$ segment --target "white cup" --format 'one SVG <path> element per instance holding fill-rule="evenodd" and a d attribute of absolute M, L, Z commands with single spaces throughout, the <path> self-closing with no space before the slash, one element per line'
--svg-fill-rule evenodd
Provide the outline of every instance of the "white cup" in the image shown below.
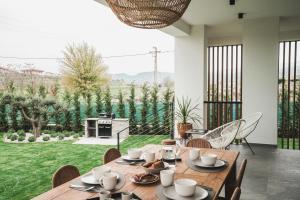
<path fill-rule="evenodd" d="M 128 192 L 122 192 L 121 195 L 121 199 L 124 200 L 130 200 L 132 195 L 132 193 Z"/>
<path fill-rule="evenodd" d="M 92 173 L 96 180 L 99 180 L 103 175 L 103 174 L 111 171 L 111 168 L 106 166 L 99 166 L 101 167 L 96 167 L 92 169 Z"/>
<path fill-rule="evenodd" d="M 155 153 L 153 152 L 145 152 L 144 154 L 144 158 L 146 162 L 151 162 L 155 160 Z"/>
<path fill-rule="evenodd" d="M 194 148 L 192 148 L 191 150 L 190 148 L 189 155 L 190 160 L 195 160 L 199 158 L 200 154 L 200 149 Z"/>
<path fill-rule="evenodd" d="M 160 178 L 162 186 L 167 187 L 172 185 L 174 181 L 174 177 L 175 173 L 173 170 L 164 170 L 160 171 Z"/>
<path fill-rule="evenodd" d="M 104 200 L 111 197 L 111 193 L 112 192 L 103 190 L 99 192 L 99 194 L 100 200 Z"/>
<path fill-rule="evenodd" d="M 215 164 L 217 160 L 217 155 L 213 154 L 204 154 L 206 155 L 202 155 L 201 158 L 202 162 L 206 165 L 211 166 L 215 165 Z"/>
<path fill-rule="evenodd" d="M 179 179 L 175 181 L 175 189 L 176 193 L 180 195 L 181 196 L 182 196 L 186 197 L 191 196 L 195 193 L 197 182 L 193 180 L 189 179 Z"/>
<path fill-rule="evenodd" d="M 117 184 L 117 176 L 115 174 L 108 172 L 104 173 L 103 175 L 99 180 L 100 185 L 106 190 L 113 190 Z"/>
<path fill-rule="evenodd" d="M 142 153 L 142 151 L 141 150 L 136 148 L 131 148 L 133 149 L 128 149 L 128 154 L 129 158 L 134 159 L 139 159 L 141 157 Z"/>

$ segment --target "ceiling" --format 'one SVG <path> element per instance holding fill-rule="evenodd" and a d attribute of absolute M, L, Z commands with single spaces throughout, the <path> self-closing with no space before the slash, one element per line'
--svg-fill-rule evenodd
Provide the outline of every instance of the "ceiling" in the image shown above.
<path fill-rule="evenodd" d="M 244 19 L 251 19 L 267 17 L 272 17 L 277 16 L 281 17 L 300 16 L 300 0 L 236 0 L 236 5 L 233 6 L 229 5 L 229 0 L 192 0 L 188 8 L 182 18 L 186 23 L 193 25 L 199 25 L 203 24 L 208 25 L 214 25 L 221 24 L 229 22 L 238 21 L 237 17 L 237 13 L 241 12 L 246 13 Z"/>

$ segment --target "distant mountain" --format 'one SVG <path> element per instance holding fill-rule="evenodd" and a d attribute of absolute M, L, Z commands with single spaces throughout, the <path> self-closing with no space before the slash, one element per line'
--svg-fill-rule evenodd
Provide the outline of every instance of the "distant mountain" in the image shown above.
<path fill-rule="evenodd" d="M 126 83 L 130 83 L 134 82 L 137 84 L 141 84 L 145 82 L 153 83 L 154 79 L 154 73 L 152 72 L 143 72 L 135 75 L 129 75 L 125 73 L 115 74 L 111 74 L 112 78 L 112 80 L 120 81 L 124 81 Z M 169 80 L 173 81 L 174 79 L 174 75 L 173 73 L 165 72 L 158 72 L 158 83 L 163 83 L 164 81 L 169 79 Z"/>

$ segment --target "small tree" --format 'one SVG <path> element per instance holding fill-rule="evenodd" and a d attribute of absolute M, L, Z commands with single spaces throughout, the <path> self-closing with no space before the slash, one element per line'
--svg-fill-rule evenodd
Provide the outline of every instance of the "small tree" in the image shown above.
<path fill-rule="evenodd" d="M 102 96 L 102 91 L 100 87 L 99 86 L 98 91 L 97 89 L 95 93 L 96 95 L 96 110 L 98 116 L 102 111 L 103 109 Z"/>
<path fill-rule="evenodd" d="M 59 89 L 59 85 L 60 84 L 56 83 L 50 87 L 50 92 L 51 96 L 56 97 L 58 95 L 60 88 Z"/>
<path fill-rule="evenodd" d="M 17 106 L 14 104 L 10 104 L 10 114 L 11 126 L 10 128 L 16 131 L 18 130 L 18 119 L 17 121 L 18 110 Z"/>
<path fill-rule="evenodd" d="M 40 98 L 45 99 L 47 95 L 47 90 L 45 86 L 44 85 L 40 85 L 38 90 L 38 94 Z"/>
<path fill-rule="evenodd" d="M 71 101 L 72 101 L 70 93 L 67 91 L 65 91 L 63 99 L 65 104 L 65 108 L 66 108 L 64 112 L 64 119 L 65 117 L 64 125 L 64 129 L 70 131 L 72 126 L 71 123 L 72 125 L 72 115 L 70 109 L 71 111 Z"/>
<path fill-rule="evenodd" d="M 79 93 L 75 92 L 73 96 L 73 100 L 74 114 L 74 123 L 73 121 L 74 127 L 73 126 L 74 130 L 75 131 L 80 131 L 81 129 L 81 117 L 80 112 L 81 114 L 80 101 L 80 97 Z"/>
<path fill-rule="evenodd" d="M 86 117 L 91 117 L 92 115 L 92 95 L 89 93 L 87 93 L 86 96 L 86 105 L 87 103 L 86 107 L 86 111 L 85 113 Z"/>
<path fill-rule="evenodd" d="M 105 108 L 105 112 L 108 113 L 112 113 L 112 106 L 111 101 L 112 97 L 111 96 L 110 89 L 107 85 L 106 90 L 104 96 Z"/>
<path fill-rule="evenodd" d="M 153 121 L 152 119 L 153 132 L 154 134 L 159 133 L 160 133 L 160 123 L 158 109 L 158 86 L 156 85 L 154 85 L 151 91 L 151 97 L 152 111 Z"/>
<path fill-rule="evenodd" d="M 136 132 L 137 123 L 136 120 L 136 115 L 135 98 L 135 85 L 133 84 L 131 84 L 130 89 L 130 94 L 128 102 L 129 106 L 129 130 L 130 134 L 135 134 Z"/>
<path fill-rule="evenodd" d="M 2 93 L 0 96 L 1 97 L 0 102 L 0 131 L 7 131 L 8 129 L 8 124 L 6 110 L 6 102 L 4 102 L 4 100 L 2 96 Z"/>
<path fill-rule="evenodd" d="M 144 83 L 142 87 L 142 101 L 141 118 L 141 124 L 142 132 L 143 134 L 147 134 L 149 133 L 148 122 L 147 118 L 149 107 L 148 100 L 149 102 L 149 88 L 147 83 Z"/>
<path fill-rule="evenodd" d="M 31 123 L 32 127 L 33 133 L 35 137 L 39 137 L 41 132 L 42 125 L 47 123 L 48 122 L 43 120 L 43 114 L 47 111 L 47 115 L 51 116 L 54 114 L 50 111 L 55 109 L 49 109 L 49 107 L 53 107 L 56 103 L 55 101 L 51 100 L 44 100 L 40 98 L 34 96 L 32 97 L 25 98 L 21 96 L 17 96 L 15 97 L 11 95 L 7 95 L 3 97 L 5 103 L 8 104 L 12 104 L 18 108 L 19 109 L 20 109 L 25 118 Z"/>
<path fill-rule="evenodd" d="M 163 124 L 164 134 L 169 134 L 171 131 L 171 123 L 172 117 L 171 106 L 170 106 L 172 99 L 172 92 L 170 88 L 168 86 L 163 95 L 163 105 L 164 111 Z"/>
<path fill-rule="evenodd" d="M 118 101 L 118 109 L 119 117 L 121 118 L 125 118 L 125 105 L 124 103 L 122 90 L 120 88 L 118 96 L 119 103 Z"/>
<path fill-rule="evenodd" d="M 56 125 L 55 126 L 56 131 L 60 131 L 60 133 L 63 129 L 63 125 L 62 118 L 63 114 L 65 111 L 65 110 L 62 105 L 58 104 L 54 104 L 56 105 L 53 105 L 54 112 L 53 114 L 54 120 Z"/>

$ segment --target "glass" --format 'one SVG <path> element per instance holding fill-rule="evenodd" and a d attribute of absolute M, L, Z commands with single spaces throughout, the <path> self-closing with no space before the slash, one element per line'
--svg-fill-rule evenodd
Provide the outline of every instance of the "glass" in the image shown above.
<path fill-rule="evenodd" d="M 180 152 L 180 148 L 176 145 L 163 145 L 162 149 L 161 150 L 161 156 L 163 161 L 168 163 L 171 166 L 176 166 L 176 159 L 178 156 Z"/>

